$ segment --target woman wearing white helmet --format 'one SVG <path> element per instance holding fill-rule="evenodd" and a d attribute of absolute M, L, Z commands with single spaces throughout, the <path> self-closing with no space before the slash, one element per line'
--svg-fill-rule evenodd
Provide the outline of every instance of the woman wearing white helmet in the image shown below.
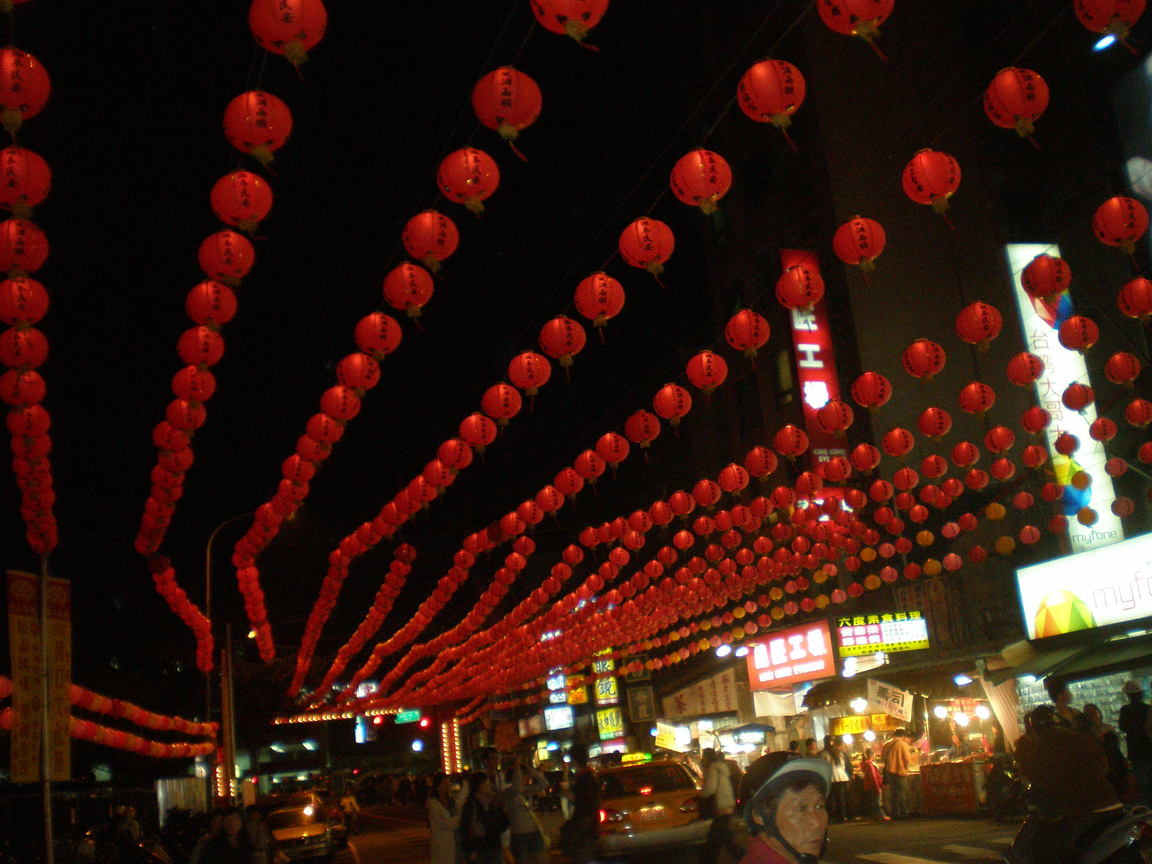
<path fill-rule="evenodd" d="M 747 788 L 755 790 L 745 803 L 744 814 L 752 839 L 740 864 L 816 864 L 826 845 L 828 818 L 825 801 L 831 783 L 831 766 L 824 759 L 792 758 L 789 753 L 777 752 L 761 758 L 749 768 Z M 768 778 L 761 783 L 756 782 L 763 777 Z"/>

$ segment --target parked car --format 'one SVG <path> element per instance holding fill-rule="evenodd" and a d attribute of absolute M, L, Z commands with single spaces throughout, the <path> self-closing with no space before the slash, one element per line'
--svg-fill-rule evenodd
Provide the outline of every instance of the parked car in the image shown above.
<path fill-rule="evenodd" d="M 711 820 L 697 818 L 698 779 L 686 766 L 671 760 L 609 767 L 600 772 L 601 812 L 599 850 L 605 857 L 619 857 L 643 853 L 693 849 L 705 843 Z"/>
<path fill-rule="evenodd" d="M 329 808 L 318 795 L 310 793 L 295 794 L 285 805 L 272 810 L 267 816 L 267 823 L 280 850 L 292 860 L 311 858 L 330 857 L 346 838 L 341 819 L 334 818 Z"/>

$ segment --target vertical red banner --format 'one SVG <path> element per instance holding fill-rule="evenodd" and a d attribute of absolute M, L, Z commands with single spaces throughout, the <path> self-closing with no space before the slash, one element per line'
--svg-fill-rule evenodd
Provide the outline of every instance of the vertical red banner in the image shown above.
<path fill-rule="evenodd" d="M 11 780 L 14 784 L 39 782 L 42 777 L 40 768 L 43 721 L 41 631 L 39 619 L 39 597 L 38 576 L 18 571 L 7 571 L 7 587 L 12 693 L 13 722 L 11 736 Z"/>
<path fill-rule="evenodd" d="M 72 662 L 71 619 L 71 596 L 70 581 L 50 577 L 48 581 L 46 631 L 48 663 L 48 759 L 49 779 L 53 781 L 71 781 L 70 693 Z"/>
<path fill-rule="evenodd" d="M 806 431 L 810 440 L 809 457 L 811 469 L 835 456 L 847 456 L 845 436 L 825 431 L 817 421 L 817 411 L 829 401 L 840 397 L 835 358 L 835 350 L 824 301 L 820 300 L 808 309 L 791 310 L 791 320 L 795 361 Z M 782 267 L 786 270 L 801 264 L 819 273 L 820 269 L 817 255 L 812 251 L 782 249 L 780 253 Z"/>

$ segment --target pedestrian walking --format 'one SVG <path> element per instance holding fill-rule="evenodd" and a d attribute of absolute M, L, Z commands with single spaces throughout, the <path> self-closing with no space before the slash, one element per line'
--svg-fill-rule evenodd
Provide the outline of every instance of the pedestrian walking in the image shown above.
<path fill-rule="evenodd" d="M 711 824 L 700 854 L 700 864 L 715 864 L 722 850 L 726 850 L 733 859 L 738 861 L 744 855 L 744 849 L 736 841 L 732 832 L 731 821 L 735 806 L 735 796 L 730 765 L 721 753 L 712 748 L 706 748 L 702 753 L 704 772 L 704 780 L 698 798 L 712 798 L 711 811 Z"/>
<path fill-rule="evenodd" d="M 866 799 L 869 805 L 868 816 L 879 821 L 890 821 L 890 817 L 885 813 L 882 801 L 883 777 L 874 760 L 875 754 L 873 748 L 869 747 L 864 750 L 861 758 L 860 769 Z"/>
<path fill-rule="evenodd" d="M 560 827 L 560 849 L 572 864 L 586 864 L 594 858 L 597 847 L 600 803 L 598 781 L 590 765 L 587 747 L 580 743 L 575 743 L 570 750 L 570 756 L 574 771 L 570 793 L 573 806 L 572 816 Z"/>
<path fill-rule="evenodd" d="M 508 819 L 498 799 L 494 783 L 484 772 L 476 772 L 469 777 L 469 794 L 462 807 L 461 820 L 461 841 L 466 861 L 476 864 L 502 864 L 502 849 L 501 836 L 508 826 Z"/>
<path fill-rule="evenodd" d="M 1124 732 L 1128 758 L 1143 803 L 1152 807 L 1152 727 L 1152 712 L 1149 705 L 1143 701 L 1143 688 L 1137 680 L 1129 680 L 1123 686 L 1123 692 L 1130 702 L 1120 708 L 1119 723 L 1120 731 Z"/>
<path fill-rule="evenodd" d="M 1102 713 L 1097 705 L 1089 703 L 1082 708 L 1081 729 L 1089 733 L 1107 756 L 1108 762 L 1107 778 L 1120 796 L 1124 796 L 1129 786 L 1129 774 L 1127 761 L 1121 751 L 1119 735 L 1113 727 L 1103 722 Z"/>
<path fill-rule="evenodd" d="M 340 800 L 339 806 L 346 828 L 348 835 L 354 834 L 358 825 L 360 809 L 353 786 L 348 786 Z"/>
<path fill-rule="evenodd" d="M 515 864 L 544 864 L 547 860 L 547 846 L 543 829 L 536 817 L 530 801 L 542 794 L 546 789 L 547 784 L 542 774 L 532 766 L 525 763 L 521 756 L 515 755 L 507 777 L 508 785 L 500 795 L 509 823 L 509 840 L 508 847 Z"/>
<path fill-rule="evenodd" d="M 426 803 L 428 821 L 430 833 L 430 864 L 457 864 L 459 855 L 458 832 L 461 820 L 461 811 L 453 791 L 451 780 L 446 774 L 438 774 L 434 779 L 431 792 Z"/>
<path fill-rule="evenodd" d="M 830 821 L 847 822 L 849 817 L 848 804 L 848 787 L 852 772 L 850 757 L 843 747 L 843 742 L 836 736 L 826 735 L 823 741 L 824 747 L 820 755 L 831 767 L 831 782 L 828 802 Z"/>
<path fill-rule="evenodd" d="M 907 730 L 901 728 L 894 731 L 889 741 L 885 743 L 881 755 L 884 785 L 888 791 L 888 813 L 892 819 L 904 818 L 909 815 L 907 808 L 907 786 L 911 762 L 917 753 L 907 739 Z"/>

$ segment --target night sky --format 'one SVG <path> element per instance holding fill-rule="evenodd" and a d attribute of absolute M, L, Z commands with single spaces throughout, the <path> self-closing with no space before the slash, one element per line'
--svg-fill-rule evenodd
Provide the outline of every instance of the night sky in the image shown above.
<path fill-rule="evenodd" d="M 19 143 L 43 155 L 53 169 L 53 192 L 32 218 L 48 233 L 52 255 L 38 275 L 53 299 L 41 328 L 52 344 L 46 365 L 60 540 L 49 569 L 76 586 L 76 681 L 162 709 L 180 702 L 155 677 L 192 666 L 194 639 L 154 593 L 145 560 L 132 549 L 155 458 L 150 434 L 170 398 L 186 292 L 201 279 L 195 256 L 201 239 L 220 228 L 207 202 L 215 179 L 238 168 L 263 173 L 275 193 L 274 209 L 253 235 L 257 264 L 238 290 L 239 314 L 222 330 L 227 346 L 179 505 L 164 546 L 188 595 L 202 603 L 205 541 L 216 526 L 267 501 L 340 359 L 356 349 L 351 330 L 362 315 L 383 308 L 403 323 L 404 340 L 314 481 L 307 504 L 258 561 L 279 655 L 292 657 L 333 548 L 415 476 L 520 351 L 535 348 L 540 325 L 559 313 L 576 317 L 571 294 L 578 280 L 601 267 L 624 283 L 628 303 L 601 340 L 588 325 L 588 344 L 567 376 L 554 362 L 551 381 L 446 493 L 396 535 L 419 551 L 415 568 L 379 639 L 400 627 L 442 574 L 464 535 L 482 529 L 534 493 L 606 431 L 617 429 L 667 381 L 684 383 L 683 362 L 700 348 L 722 349 L 733 367 L 745 361 L 724 344 L 714 310 L 736 311 L 754 282 L 764 305 L 773 302 L 774 262 L 727 285 L 708 284 L 703 256 L 723 257 L 715 222 L 670 197 L 666 178 L 676 158 L 696 146 L 742 137 L 733 197 L 771 194 L 791 183 L 787 159 L 803 160 L 817 133 L 796 116 L 794 155 L 776 130 L 748 121 L 732 104 L 736 81 L 747 66 L 769 53 L 787 59 L 797 21 L 816 18 L 812 3 L 790 2 L 616 0 L 585 48 L 536 26 L 526 0 L 362 2 L 331 0 L 327 35 L 300 70 L 256 47 L 247 28 L 247 3 L 185 0 L 83 4 L 31 0 L 12 15 L 12 44 L 37 56 L 53 77 L 52 100 L 19 134 Z M 695 480 L 692 439 L 666 428 L 646 461 L 637 454 L 537 530 L 539 577 L 582 526 L 626 514 Z M 452 217 L 461 231 L 461 248 L 444 266 L 418 327 L 382 302 L 380 281 L 404 256 L 399 233 L 409 217 L 431 206 Z M 519 138 L 525 162 L 472 116 L 468 96 L 481 73 L 511 64 L 535 77 L 545 95 L 542 116 Z M 221 133 L 221 113 L 233 96 L 257 87 L 283 98 L 294 114 L 294 133 L 268 170 L 234 150 Z M 434 177 L 442 156 L 462 146 L 479 146 L 499 162 L 502 183 L 480 218 L 437 196 Z M 623 225 L 645 213 L 666 220 L 677 233 L 677 248 L 660 285 L 614 252 Z M 345 640 L 370 603 L 392 554 L 388 541 L 355 563 L 320 647 L 330 652 Z M 1003 26 L 1076 32 L 1068 2 L 1033 2 L 1009 21 L 998 2 L 972 4 L 973 54 L 996 42 Z M 221 531 L 214 560 L 216 618 L 247 630 L 228 557 L 247 520 Z M 0 482 L 3 563 L 34 570 L 39 564 L 26 545 L 11 475 Z M 914 0 L 904 0 L 884 30 L 883 45 L 895 62 L 919 33 Z M 833 223 L 816 207 L 794 215 L 795 235 L 778 241 L 826 246 Z M 816 49 L 855 52 L 861 65 L 880 62 L 860 41 L 827 33 Z M 453 607 L 466 611 L 492 575 L 493 564 L 478 566 Z M 445 611 L 433 624 L 431 635 L 459 620 Z M 956 92 L 956 103 L 970 108 L 973 93 Z M 714 409 L 694 391 L 702 415 Z"/>

